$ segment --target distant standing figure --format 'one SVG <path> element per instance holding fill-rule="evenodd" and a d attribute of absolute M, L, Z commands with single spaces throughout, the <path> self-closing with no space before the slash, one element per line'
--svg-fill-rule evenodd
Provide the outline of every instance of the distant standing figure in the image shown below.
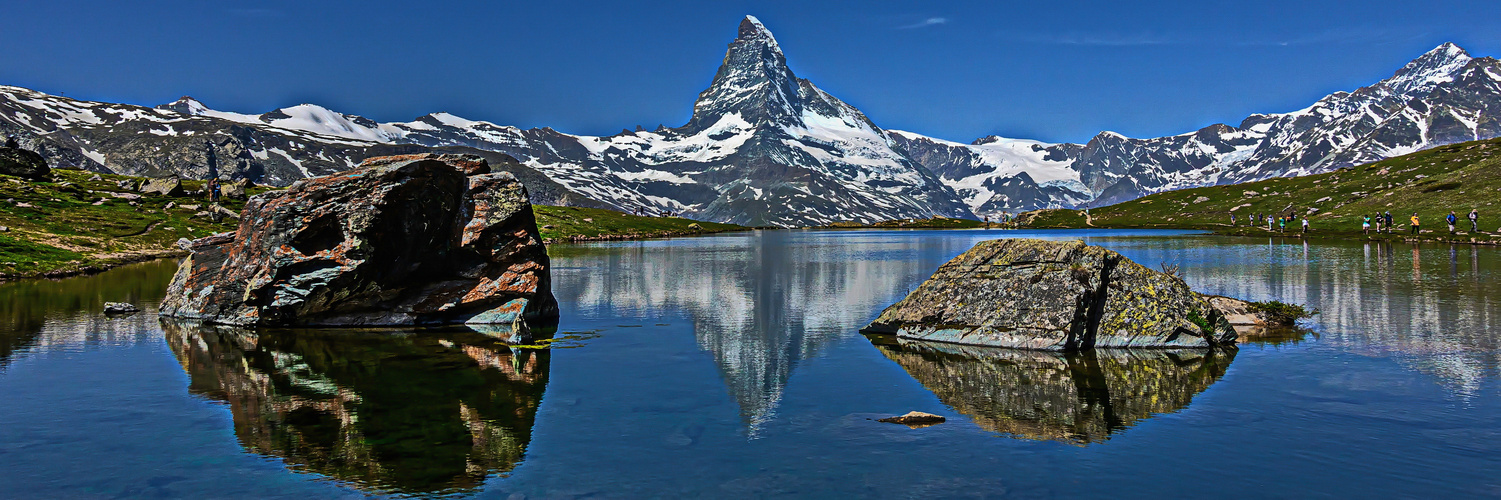
<path fill-rule="evenodd" d="M 1379 234 L 1381 231 L 1382 223 L 1383 219 L 1379 211 L 1374 218 L 1376 232 Z M 1368 215 L 1367 220 L 1371 219 Z"/>
<path fill-rule="evenodd" d="M 1231 224 L 1232 227 L 1236 225 L 1236 216 L 1233 212 L 1230 216 Z"/>
<path fill-rule="evenodd" d="M 210 199 L 211 202 L 218 202 L 221 195 L 221 189 L 217 178 L 210 180 L 208 184 Z"/>
<path fill-rule="evenodd" d="M 1386 228 L 1387 233 L 1391 233 L 1394 224 L 1394 220 L 1392 214 L 1388 211 L 1386 211 L 1384 216 L 1385 220 Z"/>
<path fill-rule="evenodd" d="M 1448 225 L 1448 229 L 1450 234 L 1454 234 L 1456 229 L 1455 226 L 1457 222 L 1458 218 L 1453 210 L 1446 217 L 1445 219 Z"/>
<path fill-rule="evenodd" d="M 1468 214 L 1468 218 L 1472 225 L 1472 232 L 1478 232 L 1478 209 L 1472 209 L 1472 211 Z"/>
<path fill-rule="evenodd" d="M 1302 228 L 1302 232 L 1305 233 L 1309 232 L 1309 221 L 1307 217 L 1303 217 L 1301 226 Z"/>
<path fill-rule="evenodd" d="M 1371 226 L 1371 217 L 1367 215 L 1368 216 L 1363 216 L 1363 222 L 1362 224 L 1363 234 L 1368 234 Z"/>
<path fill-rule="evenodd" d="M 1279 232 L 1285 232 L 1285 228 L 1287 221 L 1285 217 L 1278 217 L 1278 228 Z"/>
<path fill-rule="evenodd" d="M 1411 223 L 1411 234 L 1420 234 L 1420 223 L 1419 218 L 1417 212 L 1414 212 L 1410 219 Z"/>

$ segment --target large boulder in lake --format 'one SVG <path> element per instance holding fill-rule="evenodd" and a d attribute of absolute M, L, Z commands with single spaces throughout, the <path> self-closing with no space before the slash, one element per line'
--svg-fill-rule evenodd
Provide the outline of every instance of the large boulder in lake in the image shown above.
<path fill-rule="evenodd" d="M 34 180 L 44 180 L 50 176 L 50 169 L 44 157 L 35 152 L 15 147 L 0 147 L 0 174 L 9 175 Z"/>
<path fill-rule="evenodd" d="M 1206 297 L 1192 291 L 1180 278 L 1139 265 L 1113 251 L 1075 241 L 1049 241 L 1026 239 L 985 240 L 939 268 L 932 277 L 901 301 L 887 309 L 864 330 L 874 333 L 893 333 L 902 338 L 973 345 L 1061 351 L 1106 347 L 1204 348 L 1235 345 L 1236 333 Z"/>
<path fill-rule="evenodd" d="M 347 172 L 300 181 L 285 190 L 261 194 L 248 200 L 236 233 L 201 239 L 185 245 L 192 251 L 172 281 L 160 314 L 226 324 L 284 326 L 415 325 L 453 323 L 498 324 L 525 330 L 525 321 L 548 321 L 557 317 L 557 306 L 550 289 L 549 264 L 524 187 L 509 173 L 466 176 L 462 166 L 427 158 L 388 162 L 376 161 Z"/>

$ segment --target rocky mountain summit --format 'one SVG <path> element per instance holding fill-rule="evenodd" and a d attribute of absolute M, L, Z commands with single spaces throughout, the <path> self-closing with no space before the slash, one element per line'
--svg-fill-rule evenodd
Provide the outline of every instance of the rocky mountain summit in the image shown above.
<path fill-rule="evenodd" d="M 430 155 L 371 160 L 358 169 L 294 183 L 289 189 L 257 195 L 247 203 L 237 231 L 196 240 L 186 245 L 192 252 L 174 277 L 160 311 L 162 315 L 236 325 L 291 326 L 410 325 L 460 323 L 503 326 L 501 335 L 525 339 L 528 321 L 556 319 L 557 307 L 551 292 L 548 257 L 540 239 L 524 186 L 508 173 L 464 174 L 489 170 L 482 158 Z"/>
<path fill-rule="evenodd" d="M 863 331 L 896 335 L 900 338 L 945 343 L 1053 351 L 1077 351 L 1095 348 L 1201 348 L 1234 347 L 1238 334 L 1220 307 L 1236 305 L 1236 314 L 1243 317 L 1251 308 L 1243 302 L 1226 298 L 1216 301 L 1192 291 L 1181 278 L 1138 265 L 1113 251 L 1087 245 L 1080 241 L 1050 241 L 1026 239 L 1002 239 L 982 242 L 940 267 L 934 275 L 901 301 L 889 307 Z"/>

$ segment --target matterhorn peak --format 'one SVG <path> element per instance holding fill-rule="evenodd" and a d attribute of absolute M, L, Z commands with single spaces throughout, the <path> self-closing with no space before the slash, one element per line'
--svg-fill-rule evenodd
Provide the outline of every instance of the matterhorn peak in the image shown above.
<path fill-rule="evenodd" d="M 802 111 L 797 79 L 787 65 L 785 56 L 770 32 L 754 16 L 748 16 L 741 21 L 735 40 L 729 44 L 724 60 L 709 88 L 701 92 L 695 105 L 693 118 L 687 126 L 690 131 L 702 130 L 711 126 L 728 114 L 738 114 L 740 119 L 752 124 L 773 123 L 788 125 L 798 119 Z"/>
<path fill-rule="evenodd" d="M 747 15 L 740 24 L 736 41 L 739 42 L 748 41 L 763 42 L 771 49 L 779 53 L 781 52 L 780 48 L 771 32 L 755 17 L 751 15 Z"/>

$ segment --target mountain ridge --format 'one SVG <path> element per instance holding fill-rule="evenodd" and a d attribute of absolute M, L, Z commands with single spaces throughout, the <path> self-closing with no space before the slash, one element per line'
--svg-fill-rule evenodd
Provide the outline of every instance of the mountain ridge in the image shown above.
<path fill-rule="evenodd" d="M 1501 65 L 1492 58 L 1475 58 L 1453 43 L 1441 44 L 1373 85 L 1327 95 L 1305 109 L 1285 113 L 1252 114 L 1234 126 L 1220 123 L 1177 135 L 1139 139 L 1104 130 L 1081 145 L 986 136 L 966 144 L 878 126 L 864 113 L 793 73 L 775 36 L 754 16 L 743 18 L 712 83 L 695 99 L 692 117 L 682 127 L 626 130 L 611 136 L 572 135 L 546 127 L 523 129 L 436 112 L 405 122 L 382 122 L 305 103 L 256 115 L 218 111 L 189 96 L 152 108 L 66 99 L 16 87 L 0 87 L 0 133 L 15 135 L 58 165 L 127 174 L 202 176 L 202 141 L 212 142 L 229 175 L 277 185 L 345 169 L 372 155 L 449 148 L 488 152 L 516 159 L 513 169 L 551 194 L 542 204 L 581 204 L 629 212 L 672 213 L 707 220 L 752 225 L 807 226 L 904 218 L 992 216 L 1004 212 L 1103 205 L 1167 190 L 1315 173 L 1445 144 L 1501 135 Z"/>

